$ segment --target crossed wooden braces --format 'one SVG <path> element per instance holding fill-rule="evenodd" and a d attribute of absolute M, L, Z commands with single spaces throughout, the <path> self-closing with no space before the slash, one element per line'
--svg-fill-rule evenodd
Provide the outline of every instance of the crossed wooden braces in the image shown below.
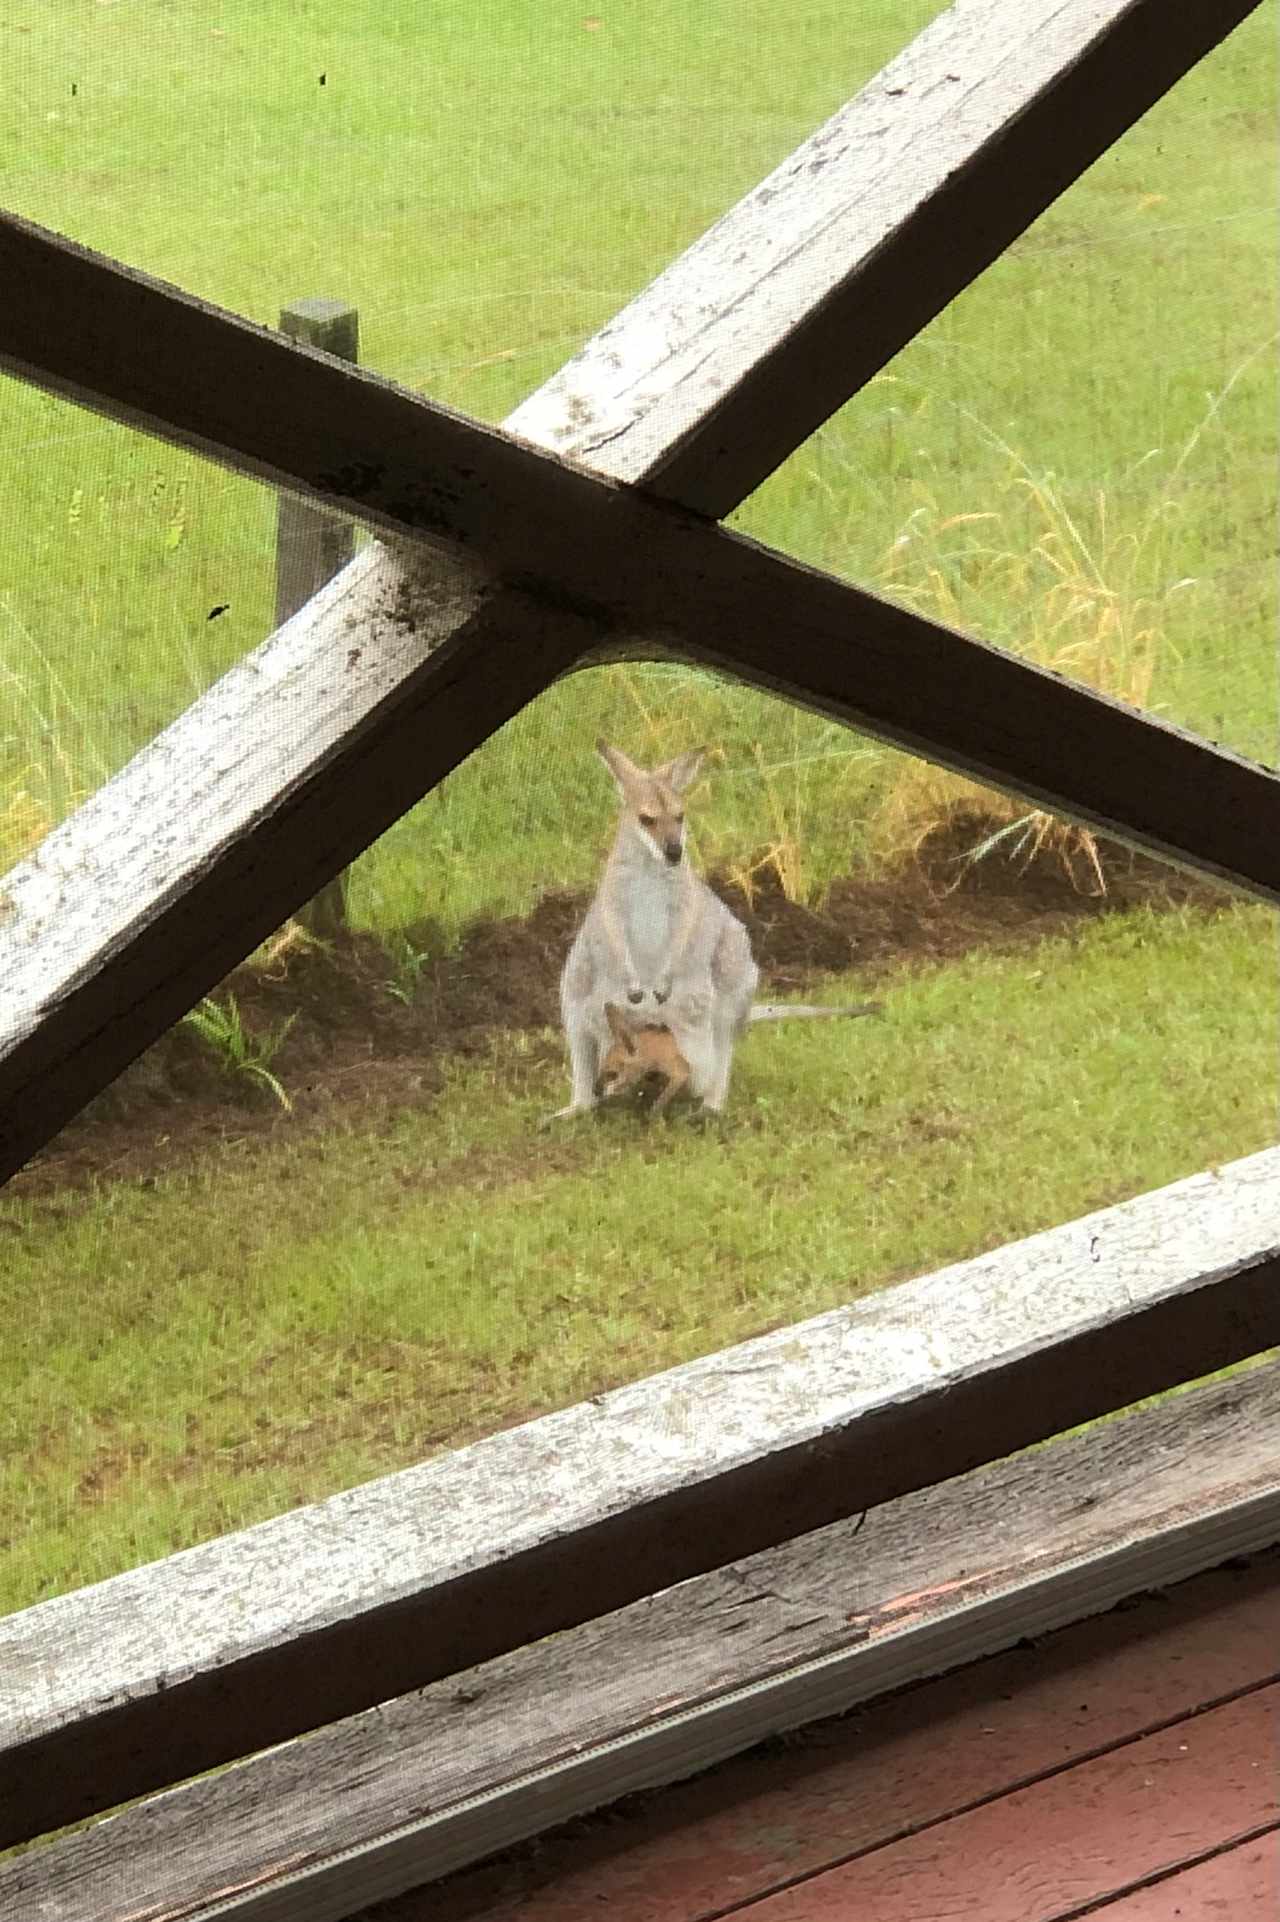
<path fill-rule="evenodd" d="M 1164 724 L 714 526 L 1004 247 L 1197 58 L 1252 9 L 1255 0 L 961 0 L 494 432 L 13 219 L 0 222 L 0 366 L 129 423 L 360 516 L 404 545 L 368 552 L 203 697 L 5 879 L 0 940 L 0 1181 L 276 927 L 554 677 L 623 648 L 704 661 L 1152 851 L 1280 900 L 1280 777 Z"/>
<path fill-rule="evenodd" d="M 961 0 L 494 432 L 12 218 L 0 219 L 0 366 L 114 417 L 363 518 L 390 539 L 371 547 L 0 881 L 0 1179 L 5 1178 L 290 913 L 558 675 L 609 657 L 662 652 L 724 670 L 1268 900 L 1280 901 L 1280 777 L 1208 743 L 731 534 L 715 525 L 1255 5 L 1251 0 Z M 0 1664 L 21 1678 L 16 1707 L 0 1720 L 0 1845 L 311 1727 L 899 1495 L 1279 1340 L 1273 1154 L 1090 1219 L 976 1264 L 913 1285 L 950 1360 L 903 1368 L 904 1291 L 805 1325 L 753 1363 L 745 1347 L 692 1366 L 730 1433 L 746 1411 L 756 1443 L 672 1459 L 666 1412 L 687 1370 L 624 1390 L 606 1424 L 641 1467 L 592 1483 L 601 1425 L 575 1410 L 337 1500 L 350 1538 L 336 1563 L 329 1503 L 201 1549 L 160 1564 L 0 1623 Z M 530 1536 L 527 1499 L 562 1444 L 573 1435 L 574 1497 Z M 433 1512 L 468 1516 L 461 1544 L 438 1545 L 409 1485 L 426 1475 Z M 231 1620 L 246 1583 L 279 1581 L 263 1621 Z M 315 1607 L 290 1589 L 294 1537 L 313 1558 Z M 396 1517 L 408 1531 L 394 1577 L 375 1554 Z M 857 1394 L 840 1385 L 836 1339 L 862 1356 Z"/>

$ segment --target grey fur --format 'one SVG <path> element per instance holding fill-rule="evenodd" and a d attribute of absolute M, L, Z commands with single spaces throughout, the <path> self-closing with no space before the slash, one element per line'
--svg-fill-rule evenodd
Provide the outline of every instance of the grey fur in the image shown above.
<path fill-rule="evenodd" d="M 643 770 L 603 742 L 598 749 L 618 784 L 623 808 L 614 845 L 600 885 L 571 948 L 561 977 L 561 1010 L 569 1048 L 572 1081 L 571 1098 L 561 1117 L 595 1107 L 597 1075 L 611 1038 L 604 1007 L 611 1002 L 668 1025 L 689 1066 L 691 1091 L 708 1111 L 719 1112 L 727 1095 L 734 1044 L 749 1020 L 758 977 L 746 928 L 687 863 L 680 796 L 697 774 L 703 755 L 690 752 L 653 771 Z"/>

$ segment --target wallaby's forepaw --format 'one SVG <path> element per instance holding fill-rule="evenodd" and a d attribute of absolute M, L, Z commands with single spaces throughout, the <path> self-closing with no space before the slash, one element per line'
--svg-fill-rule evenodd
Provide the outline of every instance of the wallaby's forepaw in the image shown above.
<path fill-rule="evenodd" d="M 628 986 L 626 992 L 627 1001 L 633 1006 L 639 1006 L 644 1000 L 644 990 L 634 979 Z"/>
<path fill-rule="evenodd" d="M 663 1005 L 669 1000 L 672 990 L 672 979 L 669 975 L 660 979 L 654 989 L 654 1000 L 659 1005 Z"/>

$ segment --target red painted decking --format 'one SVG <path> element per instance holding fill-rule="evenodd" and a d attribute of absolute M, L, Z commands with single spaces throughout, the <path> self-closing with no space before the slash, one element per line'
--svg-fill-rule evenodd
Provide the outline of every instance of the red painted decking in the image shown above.
<path fill-rule="evenodd" d="M 1094 1915 L 1121 1922 L 1275 1922 L 1280 1909 L 1280 1560 L 1272 1553 L 1246 1567 L 1198 1577 L 1166 1595 L 1076 1626 L 725 1765 L 693 1782 L 645 1797 L 376 1911 L 385 1922 L 717 1922 L 1063 1922 Z"/>

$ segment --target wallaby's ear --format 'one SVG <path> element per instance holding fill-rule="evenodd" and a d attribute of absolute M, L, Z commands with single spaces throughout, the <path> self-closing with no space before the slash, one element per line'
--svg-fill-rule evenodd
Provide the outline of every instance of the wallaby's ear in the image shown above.
<path fill-rule="evenodd" d="M 633 1055 L 638 1051 L 634 1031 L 617 1005 L 606 1002 L 604 1010 L 608 1023 L 616 1042 L 623 1046 L 627 1053 Z"/>
<path fill-rule="evenodd" d="M 696 780 L 708 751 L 706 746 L 680 754 L 663 767 L 655 771 L 655 777 L 670 787 L 678 794 L 683 794 Z"/>
<path fill-rule="evenodd" d="M 629 788 L 642 781 L 645 777 L 643 772 L 622 752 L 600 739 L 596 743 L 598 753 L 613 776 L 620 792 L 625 798 Z"/>

